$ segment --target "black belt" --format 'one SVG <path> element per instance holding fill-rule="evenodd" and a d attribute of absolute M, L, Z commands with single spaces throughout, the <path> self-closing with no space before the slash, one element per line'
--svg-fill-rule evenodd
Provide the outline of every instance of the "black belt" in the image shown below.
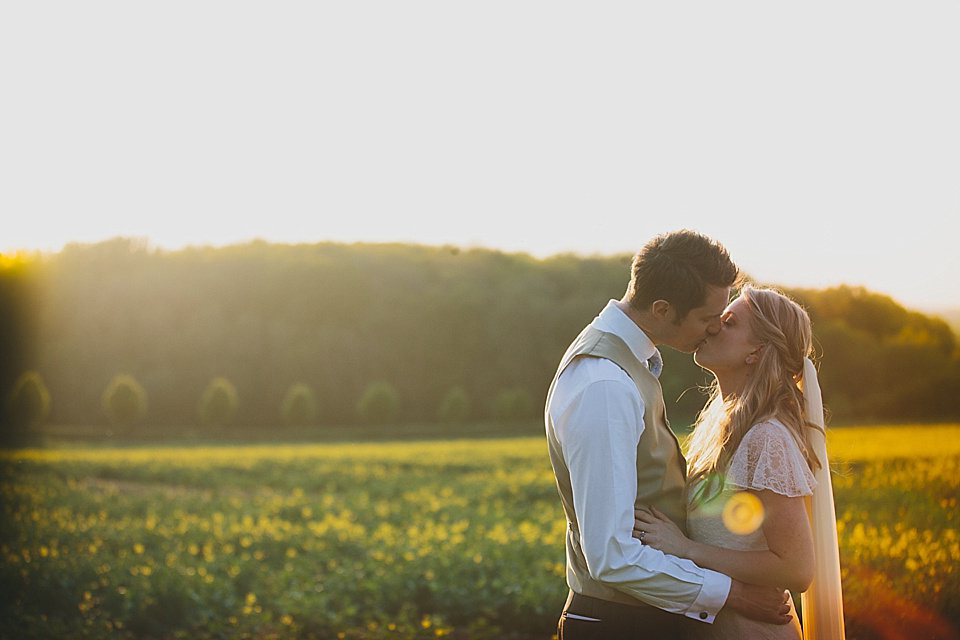
<path fill-rule="evenodd" d="M 676 624 L 681 616 L 667 612 L 656 607 L 638 601 L 636 605 L 610 601 L 584 595 L 571 591 L 567 600 L 564 611 L 581 616 L 606 620 L 634 620 L 638 622 L 648 622 L 652 624 Z"/>

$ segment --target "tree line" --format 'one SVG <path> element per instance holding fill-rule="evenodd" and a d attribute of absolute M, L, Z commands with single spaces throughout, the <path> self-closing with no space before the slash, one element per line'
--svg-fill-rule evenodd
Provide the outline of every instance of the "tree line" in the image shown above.
<path fill-rule="evenodd" d="M 4 391 L 3 419 L 10 429 L 40 404 L 45 422 L 63 425 L 129 424 L 145 432 L 216 422 L 265 429 L 294 422 L 362 428 L 375 423 L 446 423 L 452 426 L 467 421 L 536 421 L 557 363 L 568 343 L 609 299 L 623 296 L 632 256 L 585 257 L 565 254 L 542 259 L 490 250 L 396 244 L 272 244 L 260 241 L 220 248 L 152 249 L 143 241 L 120 238 L 93 245 L 69 245 L 56 254 L 27 256 L 0 262 L 1 386 Z M 825 399 L 836 422 L 960 420 L 960 362 L 955 334 L 944 321 L 906 309 L 888 297 L 846 286 L 824 290 L 786 290 L 807 308 L 813 320 Z M 703 403 L 706 376 L 687 355 L 664 349 L 663 391 L 674 427 L 690 425 Z M 220 414 L 210 418 L 210 386 L 219 387 Z"/>

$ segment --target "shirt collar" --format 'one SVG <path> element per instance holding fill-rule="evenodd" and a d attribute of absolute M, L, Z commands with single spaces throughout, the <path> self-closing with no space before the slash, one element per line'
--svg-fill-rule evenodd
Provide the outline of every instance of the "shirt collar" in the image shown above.
<path fill-rule="evenodd" d="M 596 328 L 616 335 L 624 341 L 638 360 L 645 363 L 656 351 L 656 347 L 647 335 L 620 309 L 616 306 L 617 300 L 610 300 L 606 306 L 594 320 L 591 324 Z"/>

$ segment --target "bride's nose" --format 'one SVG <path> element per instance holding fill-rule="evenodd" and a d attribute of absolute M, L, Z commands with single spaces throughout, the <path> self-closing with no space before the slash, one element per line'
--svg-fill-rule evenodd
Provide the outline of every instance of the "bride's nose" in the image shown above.
<path fill-rule="evenodd" d="M 717 335 L 721 329 L 722 323 L 720 318 L 714 318 L 708 325 L 707 329 L 707 333 L 712 336 Z"/>

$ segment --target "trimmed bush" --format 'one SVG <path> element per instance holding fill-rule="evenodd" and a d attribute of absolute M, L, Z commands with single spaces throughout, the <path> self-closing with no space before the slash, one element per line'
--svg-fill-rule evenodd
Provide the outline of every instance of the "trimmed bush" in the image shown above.
<path fill-rule="evenodd" d="M 127 429 L 131 427 L 145 416 L 147 411 L 147 395 L 144 389 L 133 376 L 126 374 L 118 374 L 112 379 L 103 392 L 101 401 L 103 410 L 111 424 L 120 428 Z"/>
<path fill-rule="evenodd" d="M 48 417 L 51 407 L 51 396 L 40 374 L 35 371 L 29 371 L 22 374 L 12 388 L 7 398 L 7 410 L 12 422 L 17 428 L 30 429 L 39 426 Z"/>
<path fill-rule="evenodd" d="M 470 397 L 466 390 L 459 386 L 450 389 L 446 394 L 438 405 L 437 416 L 440 422 L 446 424 L 457 424 L 465 422 L 469 418 L 472 407 L 472 402 Z"/>
<path fill-rule="evenodd" d="M 209 384 L 201 396 L 199 411 L 200 422 L 204 425 L 222 427 L 231 423 L 236 414 L 239 404 L 238 394 L 233 384 L 226 377 L 215 377 Z"/>
<path fill-rule="evenodd" d="M 304 426 L 314 424 L 318 416 L 318 405 L 316 396 L 311 388 L 305 384 L 299 383 L 291 386 L 282 401 L 280 411 L 283 422 L 288 425 L 297 426 Z"/>
<path fill-rule="evenodd" d="M 363 394 L 358 402 L 358 414 L 363 421 L 368 424 L 382 424 L 394 422 L 399 414 L 400 398 L 398 391 L 389 383 L 381 381 L 371 384 Z"/>

